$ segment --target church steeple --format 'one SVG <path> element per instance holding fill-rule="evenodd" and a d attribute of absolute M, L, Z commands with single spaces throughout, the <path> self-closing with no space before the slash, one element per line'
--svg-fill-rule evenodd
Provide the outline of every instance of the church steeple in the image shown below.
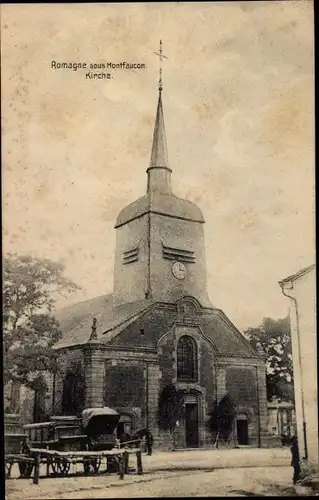
<path fill-rule="evenodd" d="M 162 54 L 162 41 L 160 41 L 160 51 L 155 55 L 159 55 L 160 61 L 159 83 L 158 88 L 159 94 L 158 99 L 157 110 L 154 129 L 152 149 L 150 162 L 150 166 L 147 170 L 148 177 L 147 192 L 158 192 L 164 194 L 171 194 L 171 174 L 172 170 L 169 168 L 168 161 L 168 156 L 163 112 L 162 97 L 162 92 L 163 88 L 162 77 L 162 59 L 167 57 Z"/>
<path fill-rule="evenodd" d="M 204 220 L 200 208 L 193 203 L 174 195 L 171 190 L 171 170 L 169 166 L 164 123 L 163 104 L 162 61 L 163 57 L 161 43 L 158 55 L 160 64 L 157 108 L 149 166 L 147 170 L 147 193 L 122 209 L 118 216 L 115 227 L 117 231 L 114 273 L 114 303 L 120 305 L 142 301 L 175 302 L 186 295 L 194 297 L 204 306 L 211 306 L 207 291 L 205 259 L 204 233 L 203 226 Z"/>
<path fill-rule="evenodd" d="M 166 138 L 164 120 L 162 100 L 161 91 L 159 91 L 157 110 L 155 124 L 154 128 L 152 149 L 150 163 L 150 167 L 168 168 L 168 158 Z"/>

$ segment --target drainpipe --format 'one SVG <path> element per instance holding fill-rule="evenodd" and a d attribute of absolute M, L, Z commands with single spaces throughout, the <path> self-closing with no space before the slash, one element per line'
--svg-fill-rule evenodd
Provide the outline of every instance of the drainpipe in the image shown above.
<path fill-rule="evenodd" d="M 300 334 L 299 317 L 299 313 L 298 306 L 296 298 L 292 296 L 285 292 L 283 285 L 280 284 L 282 291 L 283 295 L 293 300 L 295 308 L 296 316 L 297 335 L 298 349 L 298 359 L 299 363 L 300 373 L 301 381 L 300 379 L 301 391 L 302 414 L 303 424 L 303 430 L 304 440 L 305 454 L 304 459 L 307 460 L 308 458 L 307 441 L 306 428 L 305 413 L 304 396 L 303 381 L 302 370 L 301 355 Z"/>
<path fill-rule="evenodd" d="M 53 379 L 52 398 L 52 415 L 55 415 L 55 409 L 56 391 L 56 378 L 57 366 L 57 362 L 56 358 L 54 358 L 53 373 Z"/>
<path fill-rule="evenodd" d="M 146 381 L 145 386 L 146 384 L 146 428 L 149 429 L 149 397 L 148 390 L 149 392 L 148 381 L 148 364 L 146 364 L 145 373 Z"/>
<path fill-rule="evenodd" d="M 258 372 L 258 368 L 256 365 L 256 380 L 257 398 L 257 408 L 258 426 L 258 447 L 261 448 L 261 429 L 260 414 L 260 410 L 259 391 Z"/>

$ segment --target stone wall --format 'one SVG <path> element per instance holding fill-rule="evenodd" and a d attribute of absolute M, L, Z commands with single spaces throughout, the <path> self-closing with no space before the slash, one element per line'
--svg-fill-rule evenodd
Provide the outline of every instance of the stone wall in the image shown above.
<path fill-rule="evenodd" d="M 92 341 L 79 348 L 62 351 L 56 380 L 55 413 L 61 414 L 61 400 L 63 392 L 63 384 L 67 371 L 79 365 L 83 367 L 85 378 L 85 407 L 100 407 L 106 405 L 117 409 L 122 413 L 131 416 L 133 428 L 148 427 L 154 436 L 154 446 L 169 449 L 186 447 L 185 421 L 181 420 L 173 435 L 158 429 L 158 405 L 160 393 L 165 386 L 172 384 L 179 390 L 184 390 L 198 404 L 198 428 L 199 446 L 212 446 L 212 436 L 207 425 L 214 401 L 221 399 L 227 390 L 233 394 L 236 399 L 239 412 L 247 414 L 249 429 L 249 443 L 255 446 L 266 445 L 267 427 L 267 410 L 265 376 L 265 365 L 257 356 L 245 357 L 226 356 L 217 353 L 214 343 L 201 329 L 199 315 L 186 313 L 185 307 L 182 308 L 183 314 L 174 311 L 168 305 L 168 315 L 176 314 L 176 323 L 160 336 L 156 349 L 154 341 L 160 334 L 155 329 L 160 330 L 166 310 L 163 305 L 160 313 L 156 310 L 154 315 L 154 332 L 149 318 L 146 326 L 150 342 L 142 347 L 137 341 L 135 346 L 121 343 L 109 345 L 102 344 L 98 341 Z M 177 379 L 177 349 L 178 339 L 184 335 L 189 335 L 195 340 L 197 347 L 197 379 L 190 382 Z M 135 334 L 143 337 L 139 331 Z"/>

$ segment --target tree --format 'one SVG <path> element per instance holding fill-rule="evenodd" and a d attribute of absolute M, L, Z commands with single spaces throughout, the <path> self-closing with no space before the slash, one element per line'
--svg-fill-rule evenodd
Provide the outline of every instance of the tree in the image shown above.
<path fill-rule="evenodd" d="M 8 254 L 4 259 L 3 328 L 4 376 L 4 383 L 24 384 L 31 388 L 36 390 L 39 385 L 43 386 L 41 373 L 46 370 L 52 370 L 54 362 L 54 352 L 51 347 L 58 341 L 62 334 L 57 321 L 52 315 L 52 311 L 57 295 L 71 292 L 80 288 L 64 276 L 64 265 L 47 260 L 26 255 L 20 256 L 13 254 Z"/>
<path fill-rule="evenodd" d="M 236 413 L 236 406 L 230 394 L 226 393 L 218 403 L 216 399 L 208 421 L 208 425 L 211 432 L 214 437 L 214 443 L 217 449 L 220 439 L 227 443 L 233 427 L 234 420 Z"/>
<path fill-rule="evenodd" d="M 164 430 L 174 431 L 176 424 L 183 416 L 184 408 L 184 399 L 185 391 L 176 390 L 178 389 L 172 384 L 165 386 L 161 392 L 159 399 L 159 420 L 158 418 L 159 427 Z"/>
<path fill-rule="evenodd" d="M 289 317 L 276 320 L 269 318 L 264 318 L 261 325 L 256 328 L 249 328 L 245 333 L 255 350 L 260 346 L 267 356 L 266 361 L 267 375 L 266 373 L 267 391 L 267 399 L 270 400 L 275 397 L 288 401 L 293 401 L 294 396 L 293 385 L 293 371 L 290 326 Z"/>

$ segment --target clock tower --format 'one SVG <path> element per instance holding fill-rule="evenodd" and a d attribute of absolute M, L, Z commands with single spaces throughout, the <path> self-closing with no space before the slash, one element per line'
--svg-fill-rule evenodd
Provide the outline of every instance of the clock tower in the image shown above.
<path fill-rule="evenodd" d="M 171 186 L 171 169 L 168 162 L 168 158 L 162 100 L 162 82 L 160 73 L 159 91 L 150 163 L 147 172 L 147 191 L 145 195 L 124 208 L 118 216 L 116 223 L 116 244 L 114 274 L 114 295 L 115 305 L 144 300 L 167 302 L 174 302 L 183 296 L 193 296 L 204 306 L 211 307 L 207 291 L 204 232 L 203 228 L 204 220 L 200 209 L 196 205 L 173 194 Z"/>

